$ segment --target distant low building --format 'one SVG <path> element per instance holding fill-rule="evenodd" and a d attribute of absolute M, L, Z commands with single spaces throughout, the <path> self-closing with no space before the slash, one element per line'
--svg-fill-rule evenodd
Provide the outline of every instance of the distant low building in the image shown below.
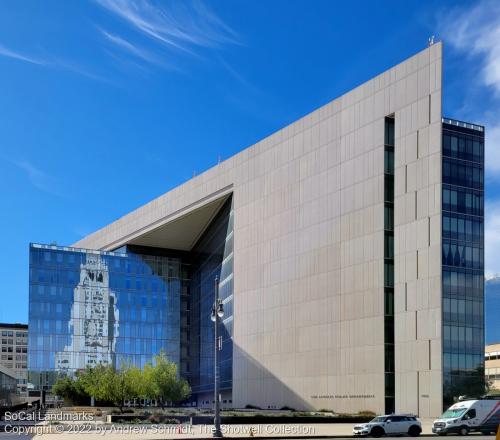
<path fill-rule="evenodd" d="M 0 364 L 0 407 L 10 406 L 19 402 L 16 395 L 17 380 L 14 372 L 5 367 Z"/>
<path fill-rule="evenodd" d="M 21 396 L 26 396 L 27 392 L 27 388 L 28 338 L 28 325 L 16 323 L 0 323 L 0 365 L 13 372 L 17 381 L 17 394 Z"/>
<path fill-rule="evenodd" d="M 490 388 L 500 391 L 500 342 L 495 344 L 487 345 L 485 349 L 485 373 L 486 379 L 490 384 Z"/>
<path fill-rule="evenodd" d="M 492 344 L 500 341 L 500 321 L 498 318 L 500 315 L 500 276 L 496 276 L 486 280 L 485 285 L 485 340 L 486 344 Z"/>

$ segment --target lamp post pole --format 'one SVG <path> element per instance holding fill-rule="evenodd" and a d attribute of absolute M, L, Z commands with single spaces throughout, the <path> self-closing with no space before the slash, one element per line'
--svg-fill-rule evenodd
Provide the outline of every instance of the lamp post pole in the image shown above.
<path fill-rule="evenodd" d="M 223 315 L 223 309 L 219 299 L 219 289 L 218 276 L 215 277 L 214 296 L 214 304 L 212 312 L 212 318 L 214 322 L 214 428 L 215 426 L 213 437 L 219 438 L 223 437 L 221 429 L 220 418 L 220 405 L 219 382 L 219 337 L 218 326 L 219 320 Z"/>

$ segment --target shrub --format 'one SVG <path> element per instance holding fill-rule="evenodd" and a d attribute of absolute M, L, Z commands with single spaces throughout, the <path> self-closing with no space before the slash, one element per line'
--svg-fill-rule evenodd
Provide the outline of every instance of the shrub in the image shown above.
<path fill-rule="evenodd" d="M 110 411 L 110 414 L 116 415 L 121 414 L 132 414 L 134 413 L 134 409 L 132 408 L 124 408 L 121 412 L 120 410 L 115 408 Z"/>
<path fill-rule="evenodd" d="M 148 421 L 153 424 L 180 424 L 180 421 L 176 419 L 169 417 L 165 414 L 161 413 L 155 413 L 148 418 Z"/>
<path fill-rule="evenodd" d="M 244 407 L 247 409 L 250 409 L 261 410 L 261 407 L 250 404 L 248 404 Z"/>
<path fill-rule="evenodd" d="M 358 412 L 358 416 L 363 417 L 370 417 L 372 418 L 376 416 L 376 413 L 372 411 L 367 410 L 363 410 Z"/>
<path fill-rule="evenodd" d="M 293 412 L 297 411 L 293 408 L 286 406 L 284 406 L 279 409 L 285 411 L 291 411 Z"/>

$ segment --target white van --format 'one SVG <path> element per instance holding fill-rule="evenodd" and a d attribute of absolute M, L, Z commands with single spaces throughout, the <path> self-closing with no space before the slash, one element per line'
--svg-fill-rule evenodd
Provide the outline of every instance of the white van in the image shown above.
<path fill-rule="evenodd" d="M 496 434 L 500 421 L 500 397 L 486 397 L 479 400 L 465 400 L 454 404 L 438 419 L 433 422 L 432 432 L 439 435 L 445 435 L 449 433 L 457 433 L 461 435 L 466 435 L 470 432 L 479 431 L 485 434 Z"/>

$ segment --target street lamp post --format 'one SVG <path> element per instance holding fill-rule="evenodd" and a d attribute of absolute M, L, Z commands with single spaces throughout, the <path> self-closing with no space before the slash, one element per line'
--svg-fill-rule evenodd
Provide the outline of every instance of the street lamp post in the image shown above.
<path fill-rule="evenodd" d="M 211 318 L 214 323 L 214 423 L 215 427 L 213 437 L 219 438 L 223 437 L 220 421 L 220 404 L 219 381 L 219 340 L 218 327 L 219 321 L 224 315 L 223 303 L 219 298 L 219 287 L 218 276 L 216 276 L 214 286 L 214 303 L 211 314 Z"/>

